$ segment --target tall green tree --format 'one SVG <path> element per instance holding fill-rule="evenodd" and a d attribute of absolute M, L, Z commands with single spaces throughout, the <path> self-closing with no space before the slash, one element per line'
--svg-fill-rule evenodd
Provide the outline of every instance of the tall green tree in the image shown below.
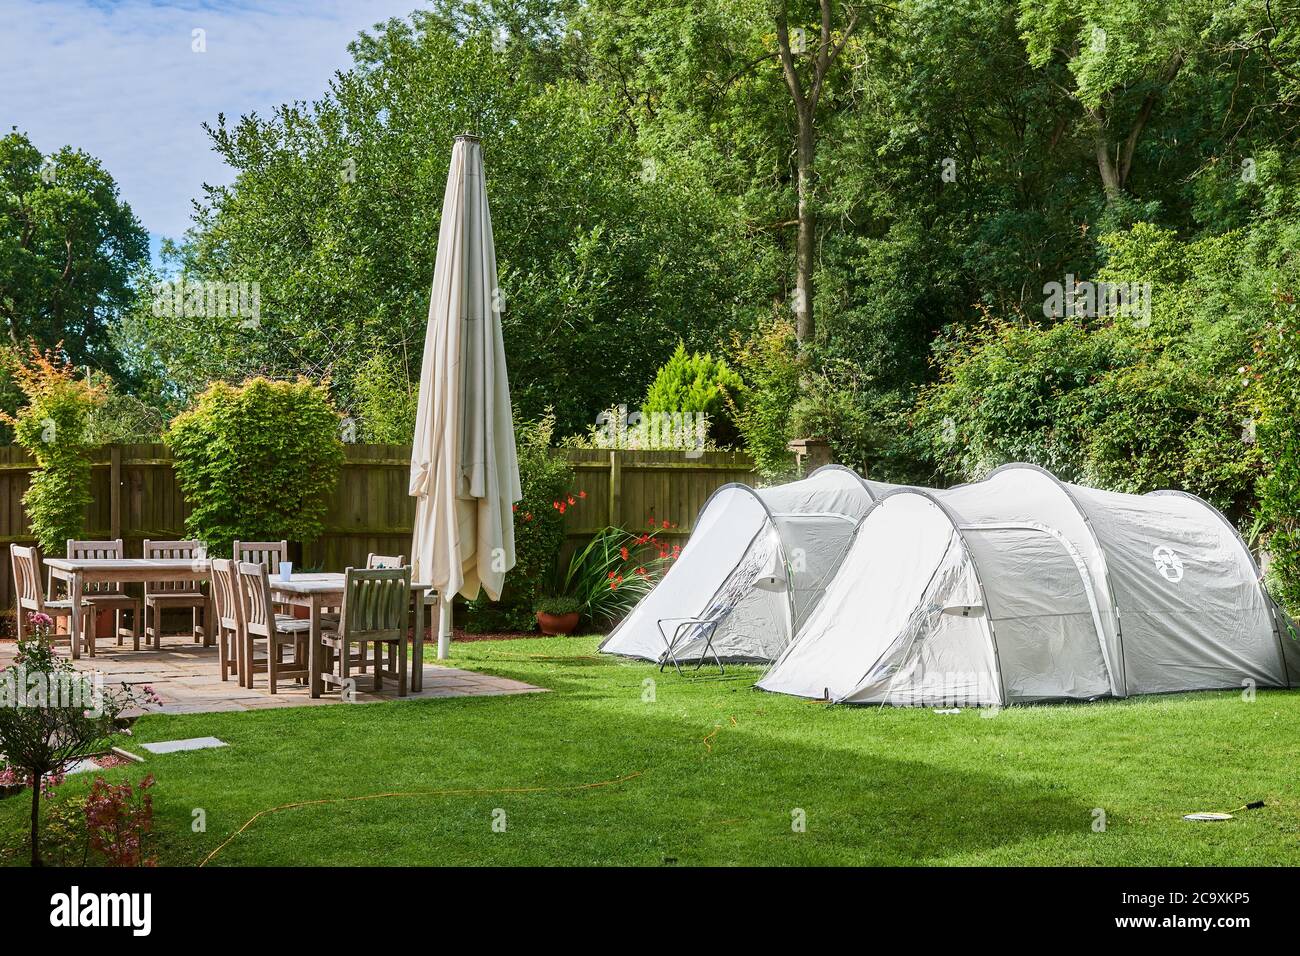
<path fill-rule="evenodd" d="M 513 395 L 523 415 L 534 417 L 553 404 L 560 433 L 579 432 L 610 404 L 636 401 L 679 339 L 696 348 L 712 343 L 734 322 L 745 268 L 731 239 L 734 210 L 700 182 L 688 158 L 647 156 L 620 117 L 617 101 L 600 86 L 563 78 L 541 84 L 490 33 L 450 34 L 442 18 L 416 13 L 411 22 L 393 21 L 352 44 L 355 67 L 334 77 L 327 96 L 311 104 L 287 104 L 266 117 L 220 118 L 209 128 L 213 147 L 237 175 L 231 187 L 210 188 L 178 263 L 189 280 L 259 283 L 261 312 L 256 322 L 220 316 L 159 317 L 143 306 L 122 327 L 120 340 L 138 365 L 193 392 L 211 378 L 237 379 L 250 374 L 330 376 L 340 407 L 351 409 L 354 377 L 378 352 L 410 379 L 418 377 L 447 168 L 455 134 L 472 130 L 482 138 L 504 306 L 503 324 Z"/>
<path fill-rule="evenodd" d="M 68 145 L 46 157 L 24 135 L 15 129 L 0 139 L 0 320 L 4 335 L 12 345 L 26 347 L 29 339 L 45 349 L 62 342 L 65 353 L 75 364 L 89 364 L 110 370 L 117 368 L 116 354 L 110 344 L 109 327 L 134 301 L 132 277 L 148 256 L 148 236 L 128 206 L 120 197 L 116 182 L 97 159 Z"/>

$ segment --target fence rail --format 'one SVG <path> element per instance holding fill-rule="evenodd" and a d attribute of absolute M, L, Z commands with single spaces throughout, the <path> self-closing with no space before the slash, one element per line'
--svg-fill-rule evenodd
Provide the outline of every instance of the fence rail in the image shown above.
<path fill-rule="evenodd" d="M 661 536 L 687 536 L 703 503 L 722 484 L 753 481 L 753 462 L 741 453 L 726 452 L 687 453 L 564 449 L 555 452 L 570 461 L 575 471 L 573 493 L 579 503 L 565 512 L 566 534 L 574 542 L 611 523 L 633 529 L 647 527 L 651 516 L 674 527 L 659 530 Z M 325 532 L 294 554 L 301 566 L 337 570 L 362 563 L 367 553 L 409 554 L 415 504 L 408 494 L 409 447 L 397 445 L 346 445 L 344 464 L 324 520 Z M 93 461 L 86 536 L 90 538 L 123 538 L 128 556 L 140 556 L 144 539 L 184 538 L 184 524 L 190 510 L 178 486 L 168 450 L 162 444 L 127 444 L 102 447 Z M 0 543 L 34 544 L 22 502 L 34 463 L 18 446 L 0 446 Z M 6 563 L 0 578 L 0 608 L 12 608 L 12 574 Z"/>

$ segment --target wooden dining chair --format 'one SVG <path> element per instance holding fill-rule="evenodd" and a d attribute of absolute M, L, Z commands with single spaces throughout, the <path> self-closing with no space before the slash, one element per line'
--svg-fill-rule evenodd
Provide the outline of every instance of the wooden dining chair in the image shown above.
<path fill-rule="evenodd" d="M 133 641 L 133 649 L 138 651 L 140 647 L 142 602 L 140 598 L 125 592 L 122 582 L 94 582 L 84 585 L 84 596 L 96 610 L 109 607 L 113 612 L 113 631 L 117 646 L 122 646 L 124 636 L 130 636 Z M 67 539 L 66 557 L 75 560 L 100 559 L 120 559 L 124 557 L 123 542 L 121 538 L 108 541 L 90 541 Z M 128 631 L 122 627 L 123 613 L 130 611 L 131 626 Z"/>
<path fill-rule="evenodd" d="M 190 608 L 194 642 L 204 641 L 205 646 L 211 646 L 211 635 L 205 632 L 207 599 L 196 581 L 146 582 L 144 593 L 146 646 L 151 642 L 155 648 L 161 648 L 163 610 Z M 179 559 L 192 560 L 204 558 L 206 551 L 204 544 L 196 540 L 168 541 L 154 541 L 144 539 L 142 556 L 146 559 Z"/>
<path fill-rule="evenodd" d="M 245 637 L 237 591 L 235 563 L 228 559 L 214 559 L 211 563 L 211 595 L 213 603 L 213 631 L 217 643 L 221 681 L 227 681 L 231 673 L 237 674 L 241 685 L 245 683 L 246 666 L 244 660 Z"/>
<path fill-rule="evenodd" d="M 397 569 L 405 566 L 405 556 L 401 555 L 394 556 L 368 553 L 366 561 L 366 569 Z M 340 617 L 339 610 L 332 609 L 321 613 L 321 620 L 336 627 Z M 358 668 L 363 674 L 369 668 L 364 654 L 358 662 Z M 395 653 L 394 649 L 390 646 L 390 670 L 394 664 L 394 660 L 391 655 Z"/>
<path fill-rule="evenodd" d="M 277 693 L 279 681 L 293 679 L 310 680 L 307 642 L 310 632 L 310 621 L 275 614 L 266 566 L 255 562 L 241 562 L 236 565 L 237 570 L 239 610 L 243 631 L 244 686 L 252 688 L 256 673 L 267 673 L 270 694 Z M 265 663 L 258 663 L 255 653 L 258 640 L 266 643 Z M 284 650 L 287 646 L 294 649 L 292 665 L 285 660 Z"/>
<path fill-rule="evenodd" d="M 43 582 L 39 552 L 35 547 L 28 547 L 11 544 L 10 549 L 15 585 L 16 609 L 16 635 L 20 641 L 27 635 L 27 614 L 32 613 L 44 613 L 55 619 L 62 617 L 69 617 L 69 629 L 74 598 L 80 602 L 83 626 L 83 646 L 87 646 L 95 641 L 95 620 L 94 607 L 87 600 L 85 595 L 56 599 L 47 595 Z M 69 633 L 69 641 L 76 640 L 78 636 Z"/>
<path fill-rule="evenodd" d="M 365 659 L 367 645 L 373 645 L 374 691 L 382 690 L 384 677 L 397 680 L 399 697 L 408 696 L 408 630 L 410 597 L 410 568 L 393 569 L 346 569 L 343 602 L 338 630 L 322 632 L 321 641 L 331 662 L 321 677 L 327 686 L 337 686 L 343 691 L 351 685 L 351 665 L 357 661 L 352 652 L 353 645 L 357 646 L 360 658 Z M 392 648 L 396 659 L 390 654 L 387 668 L 382 651 L 385 647 Z"/>
<path fill-rule="evenodd" d="M 280 563 L 289 560 L 288 544 L 287 540 L 259 542 L 243 542 L 235 540 L 232 547 L 233 560 L 238 563 L 262 563 L 270 573 L 278 573 Z"/>

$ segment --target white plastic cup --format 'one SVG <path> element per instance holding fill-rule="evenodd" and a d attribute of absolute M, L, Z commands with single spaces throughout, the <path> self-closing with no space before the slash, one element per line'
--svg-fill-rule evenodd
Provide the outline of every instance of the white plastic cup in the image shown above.
<path fill-rule="evenodd" d="M 279 562 L 279 569 L 280 579 L 283 581 L 289 581 L 291 578 L 293 565 L 292 562 L 287 561 Z"/>

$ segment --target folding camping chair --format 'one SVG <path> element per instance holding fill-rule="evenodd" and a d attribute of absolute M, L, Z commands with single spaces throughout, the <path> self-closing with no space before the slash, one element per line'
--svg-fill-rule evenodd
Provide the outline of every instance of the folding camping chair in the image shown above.
<path fill-rule="evenodd" d="M 693 671 L 698 671 L 706 661 L 708 653 L 712 653 L 721 674 L 725 674 L 725 668 L 712 644 L 714 633 L 719 622 L 732 608 L 728 607 L 711 618 L 687 617 L 658 619 L 656 623 L 665 643 L 665 653 L 661 656 L 660 673 L 664 670 L 669 660 L 673 663 L 678 676 L 684 676 L 675 652 L 684 630 L 698 625 L 706 634 L 704 651 L 700 656 Z M 665 629 L 665 624 L 675 624 L 671 639 Z"/>
<path fill-rule="evenodd" d="M 769 539 L 758 547 L 751 548 L 742 561 L 715 594 L 700 616 L 657 619 L 656 624 L 665 644 L 665 651 L 661 659 L 661 673 L 670 659 L 680 677 L 682 673 L 677 656 L 683 634 L 699 628 L 695 633 L 705 636 L 705 646 L 694 669 L 698 671 L 711 653 L 721 674 L 725 674 L 725 668 L 713 644 L 717 626 L 729 616 L 754 589 L 786 594 L 788 586 L 784 563 L 773 540 Z M 673 625 L 671 639 L 665 627 L 668 623 Z"/>

